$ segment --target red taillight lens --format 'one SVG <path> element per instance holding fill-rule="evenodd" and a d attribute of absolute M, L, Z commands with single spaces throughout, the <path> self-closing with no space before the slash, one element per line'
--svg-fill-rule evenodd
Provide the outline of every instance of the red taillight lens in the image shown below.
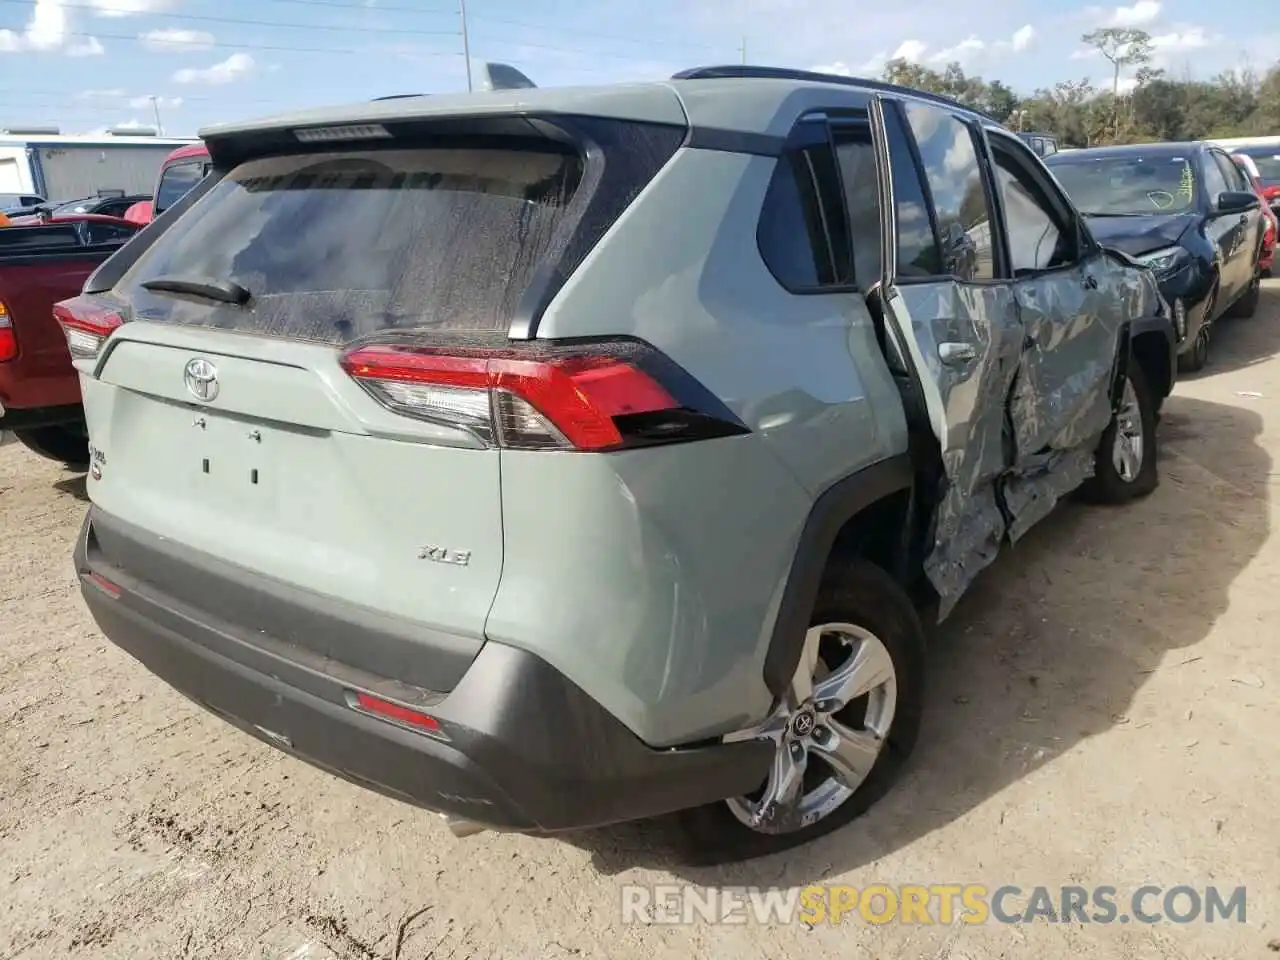
<path fill-rule="evenodd" d="M 83 295 L 54 304 L 53 315 L 62 327 L 73 359 L 92 359 L 98 355 L 103 345 L 112 332 L 124 323 L 124 316 L 92 297 Z"/>
<path fill-rule="evenodd" d="M 10 314 L 6 305 L 0 301 L 0 362 L 11 360 L 18 356 L 18 345 Z"/>
<path fill-rule="evenodd" d="M 435 718 L 425 713 L 398 703 L 386 700 L 364 692 L 347 691 L 346 698 L 349 706 L 356 710 L 436 736 L 443 736 L 440 724 Z"/>
<path fill-rule="evenodd" d="M 589 351 L 530 357 L 515 349 L 470 355 L 399 344 L 378 344 L 358 348 L 340 358 L 343 368 L 383 404 L 401 414 L 464 427 L 491 445 L 527 449 L 553 448 L 600 452 L 626 446 L 628 439 L 616 418 L 670 412 L 675 426 L 688 427 L 687 418 L 676 413 L 699 415 L 677 400 L 664 385 L 625 356 Z"/>

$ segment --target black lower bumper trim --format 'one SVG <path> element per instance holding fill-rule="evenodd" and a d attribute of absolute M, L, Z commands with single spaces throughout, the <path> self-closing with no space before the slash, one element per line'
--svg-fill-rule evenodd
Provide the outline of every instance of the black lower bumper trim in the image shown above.
<path fill-rule="evenodd" d="M 501 829 L 547 834 L 655 816 L 750 792 L 763 781 L 772 753 L 767 745 L 757 742 L 658 750 L 648 747 L 582 690 L 540 658 L 509 646 L 488 641 L 454 690 L 420 707 L 438 721 L 447 742 L 356 712 L 347 705 L 350 677 L 330 674 L 320 665 L 267 652 L 217 619 L 200 617 L 119 571 L 91 565 L 86 549 L 96 508 L 86 520 L 75 552 L 86 604 L 105 635 L 175 689 L 249 733 L 316 766 L 388 796 Z M 107 592 L 90 574 L 104 577 L 120 589 Z"/>
<path fill-rule="evenodd" d="M 50 426 L 61 426 L 82 424 L 84 419 L 83 407 L 78 404 L 62 406 L 22 409 L 6 408 L 0 419 L 0 430 L 16 430 L 33 429 Z"/>

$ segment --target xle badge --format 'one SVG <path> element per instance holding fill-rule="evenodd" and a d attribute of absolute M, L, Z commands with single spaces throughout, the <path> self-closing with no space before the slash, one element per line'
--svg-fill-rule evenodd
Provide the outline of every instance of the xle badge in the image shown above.
<path fill-rule="evenodd" d="M 427 545 L 420 550 L 419 558 L 435 562 L 460 566 L 468 566 L 471 556 L 471 551 L 454 550 L 444 547 L 432 545 Z"/>

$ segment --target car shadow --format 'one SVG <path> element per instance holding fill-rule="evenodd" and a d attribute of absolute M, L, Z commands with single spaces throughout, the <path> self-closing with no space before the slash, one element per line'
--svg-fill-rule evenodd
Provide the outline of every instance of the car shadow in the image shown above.
<path fill-rule="evenodd" d="M 610 875 L 635 867 L 664 869 L 699 885 L 801 886 L 872 862 L 950 823 L 1088 739 L 1135 721 L 1128 713 L 1137 693 L 1155 671 L 1177 668 L 1227 608 L 1229 587 L 1267 539 L 1270 457 L 1259 444 L 1262 418 L 1251 410 L 1175 395 L 1168 400 L 1161 428 L 1161 485 L 1149 499 L 1117 509 L 1065 503 L 979 577 L 948 621 L 932 632 L 925 720 L 916 752 L 897 786 L 862 818 L 818 841 L 784 853 L 723 868 L 689 867 L 671 841 L 670 819 L 582 833 L 561 838 L 590 852 L 596 869 Z"/>
<path fill-rule="evenodd" d="M 1263 282 L 1258 310 L 1253 318 L 1225 318 L 1215 322 L 1210 359 L 1200 372 L 1179 374 L 1179 379 L 1189 381 L 1209 378 L 1219 374 L 1249 367 L 1266 361 L 1280 354 L 1280 278 Z"/>
<path fill-rule="evenodd" d="M 63 493 L 69 494 L 82 502 L 89 502 L 89 497 L 87 490 L 87 475 L 83 473 L 78 473 L 53 483 L 54 488 Z"/>

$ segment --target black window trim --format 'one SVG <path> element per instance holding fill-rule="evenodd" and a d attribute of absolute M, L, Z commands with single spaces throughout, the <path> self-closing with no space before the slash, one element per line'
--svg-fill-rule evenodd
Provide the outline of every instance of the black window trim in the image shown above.
<path fill-rule="evenodd" d="M 1018 277 L 1013 269 L 1012 250 L 1008 249 L 1010 274 L 1015 282 L 1025 279 L 1047 276 L 1076 269 L 1098 252 L 1096 242 L 1062 190 L 1052 179 L 1051 175 L 1046 176 L 1043 164 L 1026 144 L 1017 137 L 998 130 L 988 130 L 988 142 L 991 147 L 991 162 L 993 174 L 998 164 L 997 156 L 1002 149 L 1017 162 L 1027 160 L 1022 154 L 1030 155 L 1034 162 L 1021 162 L 1022 166 L 1040 195 L 1037 199 L 1048 201 L 1051 214 L 1057 217 L 1059 230 L 1074 232 L 1076 239 L 1076 259 L 1066 264 L 1054 267 L 1027 271 Z M 1003 197 L 1000 198 L 1001 216 L 1007 245 L 1007 214 L 1003 208 Z"/>
<path fill-rule="evenodd" d="M 895 286 L 909 286 L 953 282 L 969 286 L 989 286 L 1009 283 L 1008 258 L 1005 253 L 1006 237 L 1002 220 L 1003 211 L 994 197 L 993 173 L 982 128 L 965 115 L 930 102 L 918 101 L 920 106 L 938 110 L 965 126 L 969 133 L 972 146 L 978 163 L 988 210 L 991 216 L 992 274 L 991 279 L 965 279 L 952 272 L 920 277 L 903 277 L 895 275 Z M 884 97 L 885 106 L 895 108 L 911 149 L 912 156 L 922 187 L 939 256 L 939 262 L 945 265 L 933 193 L 914 133 L 903 108 L 906 98 L 892 98 Z"/>
<path fill-rule="evenodd" d="M 847 237 L 850 229 L 833 134 L 833 124 L 847 126 L 859 122 L 870 125 L 866 110 L 844 107 L 809 109 L 796 118 L 784 141 L 765 192 L 766 200 L 777 172 L 777 165 L 788 163 L 790 154 L 804 146 L 815 146 L 825 140 L 836 173 L 839 192 L 837 214 L 844 222 Z M 812 286 L 795 286 L 777 275 L 764 252 L 761 240 L 763 221 L 758 215 L 755 235 L 757 250 L 769 274 L 781 288 L 791 295 L 802 296 L 823 296 L 863 292 L 856 283 L 832 284 Z M 833 269 L 836 265 L 835 252 L 832 248 L 830 231 L 826 224 L 827 213 L 820 202 L 817 207 L 823 217 L 827 256 Z M 851 244 L 847 252 L 849 277 L 855 276 Z M 822 136 L 815 129 L 820 123 L 822 128 Z"/>
<path fill-rule="evenodd" d="M 1212 164 L 1226 186 L 1230 186 L 1221 170 L 1217 168 L 1217 163 L 1214 157 L 1215 150 L 1211 147 L 1204 147 L 1197 156 L 1193 153 L 1192 171 L 1197 183 L 1199 198 L 1197 205 L 1199 211 L 1211 217 L 1220 216 L 1217 206 L 1217 197 L 1210 195 L 1208 187 L 1208 170 L 1205 164 Z"/>

